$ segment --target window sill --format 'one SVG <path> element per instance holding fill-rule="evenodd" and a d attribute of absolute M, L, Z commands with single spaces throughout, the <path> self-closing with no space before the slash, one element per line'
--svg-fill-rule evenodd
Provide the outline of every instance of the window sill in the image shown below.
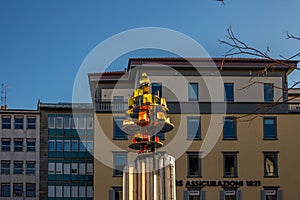
<path fill-rule="evenodd" d="M 278 141 L 278 138 L 263 138 L 264 141 Z"/>
<path fill-rule="evenodd" d="M 238 176 L 236 175 L 232 176 L 223 176 L 223 178 L 238 178 Z"/>
<path fill-rule="evenodd" d="M 264 175 L 264 178 L 279 178 L 279 176 L 277 175 L 272 176 Z"/>
<path fill-rule="evenodd" d="M 128 140 L 128 138 L 113 138 L 113 140 Z"/>
<path fill-rule="evenodd" d="M 187 178 L 202 178 L 202 176 L 201 175 L 197 176 L 188 175 Z"/>
<path fill-rule="evenodd" d="M 225 138 L 223 138 L 223 141 L 237 141 L 239 139 L 235 138 L 229 139 Z"/>

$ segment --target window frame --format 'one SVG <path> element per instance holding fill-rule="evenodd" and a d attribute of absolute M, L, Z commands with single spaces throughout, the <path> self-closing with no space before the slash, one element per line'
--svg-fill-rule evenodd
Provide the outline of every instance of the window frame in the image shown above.
<path fill-rule="evenodd" d="M 3 115 L 1 118 L 2 125 L 1 126 L 2 129 L 11 129 L 12 121 L 11 123 L 12 119 L 11 116 L 9 116 Z M 9 119 L 9 122 L 5 122 L 6 119 Z"/>
<path fill-rule="evenodd" d="M 123 165 L 123 168 L 127 165 L 128 161 L 128 153 L 126 152 L 113 152 L 113 177 L 119 177 L 123 176 L 123 170 L 116 169 L 119 168 L 116 165 L 117 161 L 116 163 L 116 160 L 118 156 L 121 157 L 123 158 L 121 159 L 125 159 L 125 163 L 121 165 Z"/>
<path fill-rule="evenodd" d="M 113 140 L 128 140 L 128 137 L 126 133 L 122 132 L 121 127 L 122 129 L 122 124 L 124 119 L 127 119 L 124 117 L 114 117 L 113 120 Z M 120 132 L 119 134 L 115 134 L 118 133 L 115 131 L 119 130 L 122 134 L 121 136 Z M 121 121 L 120 127 L 118 126 L 118 122 L 116 121 Z M 123 135 L 125 136 L 122 137 L 122 135 Z"/>
<path fill-rule="evenodd" d="M 32 117 L 28 116 L 26 118 L 26 129 L 31 130 L 35 130 L 36 128 L 36 117 Z M 30 120 L 34 120 L 35 121 L 30 121 Z"/>
<path fill-rule="evenodd" d="M 26 161 L 26 175 L 35 175 L 36 173 L 36 162 L 34 161 Z"/>
<path fill-rule="evenodd" d="M 23 183 L 13 183 L 13 197 L 23 197 L 24 194 Z M 20 195 L 16 195 L 19 194 L 16 192 L 21 191 Z M 17 187 L 20 187 L 21 190 L 17 190 Z"/>
<path fill-rule="evenodd" d="M 199 83 L 197 82 L 189 82 L 188 85 L 188 101 L 199 101 Z M 196 89 L 198 91 L 195 91 L 193 86 L 197 86 Z M 196 96 L 196 98 L 191 95 L 194 93 Z M 192 92 L 193 89 L 193 93 Z"/>
<path fill-rule="evenodd" d="M 201 119 L 200 115 L 199 117 L 194 117 L 190 116 L 192 117 L 187 117 L 187 140 L 200 140 L 202 139 L 201 134 Z M 196 132 L 195 137 L 189 137 L 192 136 L 188 133 L 190 133 L 190 120 L 197 120 L 198 124 L 197 134 Z"/>
<path fill-rule="evenodd" d="M 266 140 L 276 140 L 278 139 L 277 132 L 277 117 L 269 116 L 267 117 L 263 117 L 263 139 Z M 266 131 L 270 131 L 269 128 L 265 127 L 267 126 L 266 124 L 266 120 L 270 120 L 272 119 L 274 123 L 273 122 L 274 133 L 272 133 L 273 136 L 271 137 L 266 135 L 270 134 Z"/>
<path fill-rule="evenodd" d="M 34 138 L 27 138 L 26 141 L 26 152 L 36 152 L 36 139 Z M 31 143 L 34 143 L 34 145 L 29 144 Z"/>
<path fill-rule="evenodd" d="M 34 183 L 26 183 L 26 197 L 36 197 L 36 184 Z M 33 188 L 35 189 L 33 191 L 29 190 L 31 186 Z M 28 195 L 31 194 L 28 192 L 33 192 L 33 194 L 32 195 Z"/>
<path fill-rule="evenodd" d="M 1 197 L 10 197 L 11 195 L 11 184 L 6 182 L 5 183 L 1 183 Z M 8 195 L 3 195 L 4 193 L 3 188 L 5 187 L 3 186 L 8 186 Z"/>
<path fill-rule="evenodd" d="M 24 147 L 23 149 L 24 145 L 24 141 L 23 138 L 15 138 L 14 141 L 14 152 L 23 152 L 24 151 Z M 21 142 L 21 145 L 17 145 L 18 142 Z"/>
<path fill-rule="evenodd" d="M 275 178 L 279 177 L 278 169 L 279 171 L 278 164 L 278 156 L 279 152 L 263 152 L 264 159 L 263 160 L 264 164 L 263 162 L 264 172 L 264 177 L 269 178 L 275 177 Z M 266 162 L 267 156 L 274 156 L 274 175 L 269 175 L 267 174 L 271 172 L 268 172 Z"/>
<path fill-rule="evenodd" d="M 227 82 L 229 83 L 224 83 L 224 101 L 227 102 L 234 102 L 234 83 L 231 83 Z M 232 89 L 232 95 L 227 95 L 229 91 L 226 89 L 230 89 L 230 92 Z M 231 86 L 229 88 L 225 87 L 227 86 Z"/>
<path fill-rule="evenodd" d="M 187 177 L 196 177 L 198 178 L 202 177 L 202 161 L 201 154 L 203 153 L 199 152 L 186 152 L 187 156 Z M 191 156 L 197 156 L 198 162 L 197 160 L 198 167 L 197 165 L 198 173 L 196 174 L 192 174 L 191 171 L 190 166 L 190 162 Z"/>
<path fill-rule="evenodd" d="M 222 152 L 223 154 L 223 177 L 226 178 L 237 178 L 238 176 L 238 157 L 237 159 L 238 152 Z M 226 157 L 228 156 L 233 156 L 234 161 L 233 166 L 234 168 L 233 175 L 229 174 L 227 174 L 226 161 Z"/>
<path fill-rule="evenodd" d="M 11 161 L 9 160 L 1 160 L 1 174 L 8 175 L 12 174 L 11 173 L 10 169 L 11 167 Z M 3 167 L 6 165 L 8 165 L 8 167 Z"/>
<path fill-rule="evenodd" d="M 24 162 L 22 161 L 14 161 L 13 164 L 13 174 L 24 174 L 24 165 L 23 167 Z M 20 166 L 22 167 L 19 167 Z"/>
<path fill-rule="evenodd" d="M 9 138 L 1 138 L 1 151 L 4 152 L 10 152 L 11 150 L 11 139 Z M 9 142 L 9 145 L 3 144 L 5 142 Z"/>
<path fill-rule="evenodd" d="M 273 102 L 274 102 L 274 83 L 264 83 L 264 89 L 263 87 L 264 93 L 264 102 L 268 103 Z M 270 90 L 271 89 L 270 93 L 268 90 Z M 268 87 L 268 88 L 265 87 L 269 86 Z M 270 97 L 268 96 L 271 95 Z"/>
<path fill-rule="evenodd" d="M 229 116 L 225 116 L 227 117 L 224 117 L 223 122 L 223 140 L 237 140 L 237 122 L 236 117 Z M 230 133 L 230 136 L 226 135 L 227 130 L 226 132 L 225 129 L 226 131 L 225 127 L 226 129 L 225 125 L 227 120 L 232 120 L 233 124 L 234 127 L 232 128 L 233 132 L 233 136 L 232 138 Z"/>

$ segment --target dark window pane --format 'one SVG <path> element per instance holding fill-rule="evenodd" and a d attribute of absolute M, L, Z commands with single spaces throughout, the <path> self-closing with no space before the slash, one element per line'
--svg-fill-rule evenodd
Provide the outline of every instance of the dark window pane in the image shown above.
<path fill-rule="evenodd" d="M 26 197 L 35 197 L 36 196 L 35 193 L 36 193 L 35 190 L 36 192 L 35 185 L 36 184 L 32 183 L 28 184 L 27 182 L 26 187 Z"/>
<path fill-rule="evenodd" d="M 234 87 L 233 83 L 225 83 L 224 86 L 225 94 L 224 94 L 225 96 L 224 97 L 225 101 L 234 101 Z"/>
<path fill-rule="evenodd" d="M 36 129 L 36 118 L 27 118 L 27 129 Z"/>
<path fill-rule="evenodd" d="M 2 117 L 2 129 L 11 129 L 11 118 L 9 117 Z"/>
<path fill-rule="evenodd" d="M 10 174 L 10 161 L 1 161 L 1 174 Z"/>
<path fill-rule="evenodd" d="M 13 196 L 16 197 L 22 197 L 23 195 L 23 184 L 21 183 L 14 183 L 13 186 Z"/>
<path fill-rule="evenodd" d="M 27 152 L 35 152 L 36 141 L 34 140 L 27 140 Z"/>
<path fill-rule="evenodd" d="M 233 117 L 225 117 L 224 121 L 223 136 L 224 139 L 236 139 L 236 135 L 235 120 Z"/>
<path fill-rule="evenodd" d="M 200 159 L 199 154 L 188 154 L 188 176 L 201 176 L 200 165 Z"/>
<path fill-rule="evenodd" d="M 276 139 L 277 135 L 276 137 L 276 118 L 272 117 L 274 118 L 264 118 L 264 139 Z"/>
<path fill-rule="evenodd" d="M 5 152 L 9 152 L 11 148 L 10 147 L 10 143 L 11 143 L 10 139 L 2 139 L 1 142 L 1 151 Z"/>
<path fill-rule="evenodd" d="M 115 118 L 114 121 L 114 139 L 127 139 L 127 135 L 121 130 L 123 123 L 124 118 Z"/>
<path fill-rule="evenodd" d="M 237 164 L 236 158 L 236 154 L 224 154 L 224 176 L 237 176 L 237 168 L 236 164 Z"/>
<path fill-rule="evenodd" d="M 10 197 L 10 183 L 1 183 L 1 196 L 4 197 Z"/>
<path fill-rule="evenodd" d="M 200 124 L 200 118 L 188 118 L 187 121 L 188 119 L 187 129 L 188 127 L 187 134 L 188 132 L 187 136 L 187 139 L 198 139 L 202 138 L 200 136 L 201 125 Z"/>
<path fill-rule="evenodd" d="M 23 150 L 23 140 L 14 140 L 14 151 L 17 152 L 22 152 Z"/>
<path fill-rule="evenodd" d="M 273 84 L 269 83 L 265 83 L 264 86 L 264 101 L 267 102 L 273 102 L 274 100 L 274 93 Z"/>
<path fill-rule="evenodd" d="M 23 174 L 23 162 L 21 161 L 15 161 L 14 164 L 14 174 Z"/>
<path fill-rule="evenodd" d="M 188 86 L 188 100 L 191 101 L 198 101 L 199 98 L 198 97 L 199 92 L 198 87 L 198 83 L 189 83 Z"/>
<path fill-rule="evenodd" d="M 14 123 L 14 129 L 23 129 L 23 123 L 24 119 L 19 117 L 15 117 L 14 120 L 15 125 Z"/>
<path fill-rule="evenodd" d="M 152 90 L 151 88 L 152 94 L 159 95 L 157 96 L 162 97 L 162 84 L 160 83 L 152 83 Z"/>
<path fill-rule="evenodd" d="M 127 161 L 127 155 L 125 154 L 114 154 L 114 176 L 122 176 L 124 167 L 126 165 Z"/>

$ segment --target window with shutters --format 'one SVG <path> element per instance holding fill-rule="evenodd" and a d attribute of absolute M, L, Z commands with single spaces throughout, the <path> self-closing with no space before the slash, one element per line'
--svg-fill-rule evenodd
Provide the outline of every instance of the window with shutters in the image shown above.
<path fill-rule="evenodd" d="M 234 188 L 230 189 L 232 188 L 230 188 L 220 191 L 220 200 L 242 200 L 242 192 L 241 190 L 237 190 Z"/>
<path fill-rule="evenodd" d="M 265 189 L 261 191 L 261 200 L 282 200 L 282 191 L 277 189 L 279 188 L 277 187 L 271 188 L 273 187 L 268 187 L 266 188 Z"/>
<path fill-rule="evenodd" d="M 197 189 L 189 189 L 191 190 L 184 191 L 184 200 L 206 200 L 206 191 Z"/>

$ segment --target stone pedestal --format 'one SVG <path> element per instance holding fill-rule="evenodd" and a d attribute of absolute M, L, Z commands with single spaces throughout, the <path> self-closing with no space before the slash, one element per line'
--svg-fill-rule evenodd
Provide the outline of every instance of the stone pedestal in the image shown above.
<path fill-rule="evenodd" d="M 123 200 L 176 200 L 175 165 L 175 158 L 171 156 L 165 154 L 155 153 L 148 153 L 144 154 L 140 154 L 135 160 L 134 163 L 127 165 L 124 170 L 123 177 Z"/>

